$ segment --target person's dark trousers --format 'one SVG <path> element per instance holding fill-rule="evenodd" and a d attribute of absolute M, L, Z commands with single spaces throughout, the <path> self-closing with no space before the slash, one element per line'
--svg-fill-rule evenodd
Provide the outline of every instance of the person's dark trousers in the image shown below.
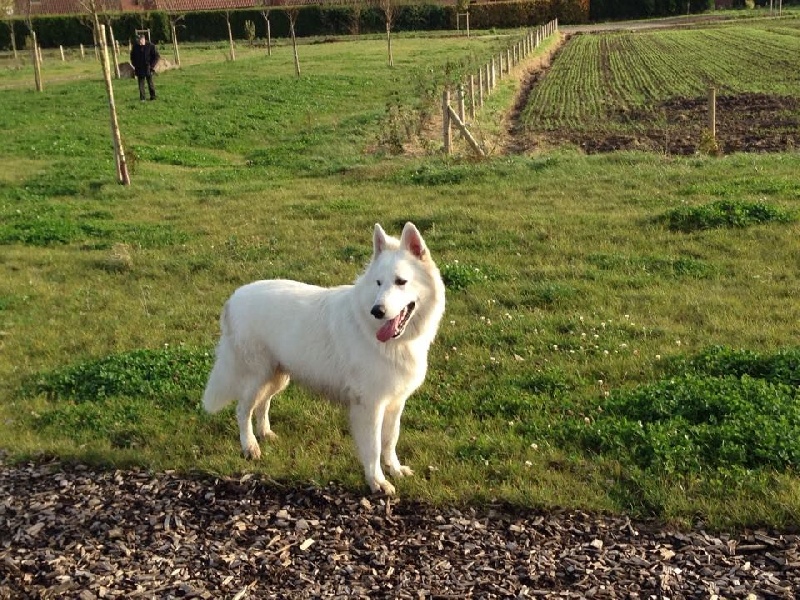
<path fill-rule="evenodd" d="M 140 96 L 140 100 L 145 100 L 145 81 L 146 79 L 151 101 L 157 97 L 156 96 L 155 88 L 153 83 L 152 74 L 144 76 L 138 76 L 138 81 Z"/>

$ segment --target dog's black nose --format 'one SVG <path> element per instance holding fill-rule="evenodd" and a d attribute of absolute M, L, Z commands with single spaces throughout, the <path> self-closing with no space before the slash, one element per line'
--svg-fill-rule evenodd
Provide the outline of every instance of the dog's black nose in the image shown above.
<path fill-rule="evenodd" d="M 385 314 L 385 310 L 383 306 L 381 305 L 374 305 L 370 311 L 373 316 L 378 319 L 380 319 L 384 318 Z"/>

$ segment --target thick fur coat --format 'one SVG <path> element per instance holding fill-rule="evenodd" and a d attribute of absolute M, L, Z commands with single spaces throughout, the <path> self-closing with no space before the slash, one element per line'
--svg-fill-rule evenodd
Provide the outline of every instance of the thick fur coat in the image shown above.
<path fill-rule="evenodd" d="M 220 320 L 221 335 L 216 352 L 216 359 L 202 400 L 206 410 L 213 413 L 236 400 L 241 446 L 246 457 L 259 458 L 261 454 L 258 438 L 276 438 L 270 426 L 269 410 L 272 397 L 285 388 L 291 380 L 349 407 L 350 427 L 370 490 L 393 494 L 396 490 L 384 475 L 380 459 L 394 478 L 413 474 L 411 469 L 400 462 L 396 453 L 401 415 L 408 397 L 423 383 L 427 369 L 427 356 L 445 309 L 445 291 L 441 276 L 420 233 L 412 223 L 405 224 L 400 239 L 388 236 L 378 224 L 374 225 L 372 261 L 353 285 L 324 288 L 288 280 L 257 281 L 238 288 L 225 304 Z"/>

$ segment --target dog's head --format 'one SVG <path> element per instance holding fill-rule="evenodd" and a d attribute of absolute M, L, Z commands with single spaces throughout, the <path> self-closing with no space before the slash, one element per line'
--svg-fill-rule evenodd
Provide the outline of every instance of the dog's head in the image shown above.
<path fill-rule="evenodd" d="M 372 286 L 375 295 L 370 310 L 371 315 L 377 320 L 379 327 L 375 335 L 381 343 L 406 335 L 412 337 L 428 325 L 427 319 L 434 313 L 438 313 L 433 328 L 434 334 L 444 306 L 444 289 L 438 270 L 432 260 L 427 247 L 420 233 L 413 223 L 407 222 L 404 227 L 400 239 L 388 236 L 379 224 L 375 225 L 373 237 L 373 257 L 365 275 L 365 285 Z"/>

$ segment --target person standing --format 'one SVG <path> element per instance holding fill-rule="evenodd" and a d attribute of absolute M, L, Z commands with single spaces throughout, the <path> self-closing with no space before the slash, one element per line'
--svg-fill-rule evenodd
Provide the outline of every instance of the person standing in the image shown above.
<path fill-rule="evenodd" d="M 141 102 L 145 100 L 145 80 L 147 83 L 150 100 L 156 100 L 156 93 L 153 81 L 153 75 L 155 67 L 160 57 L 156 46 L 147 40 L 146 36 L 143 34 L 138 37 L 138 44 L 133 46 L 130 55 L 130 61 L 134 69 L 138 82 Z"/>

